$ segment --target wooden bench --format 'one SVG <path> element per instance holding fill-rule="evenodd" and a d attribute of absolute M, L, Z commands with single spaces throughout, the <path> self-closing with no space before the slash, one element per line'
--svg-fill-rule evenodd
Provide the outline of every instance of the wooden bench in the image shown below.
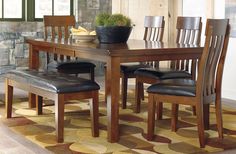
<path fill-rule="evenodd" d="M 9 72 L 6 76 L 5 84 L 6 84 L 5 100 L 6 106 L 6 117 L 11 119 L 12 115 L 13 86 L 20 89 L 25 90 L 34 94 L 37 95 L 36 100 L 36 110 L 38 115 L 42 114 L 42 98 L 44 97 L 55 101 L 55 118 L 56 136 L 58 142 L 63 142 L 64 132 L 64 102 L 73 99 L 86 99 L 91 98 L 90 105 L 90 112 L 92 127 L 92 136 L 95 137 L 99 136 L 98 119 L 98 90 L 100 89 L 99 85 L 95 82 L 90 80 L 85 79 L 71 76 L 50 71 L 51 72 L 42 72 L 34 70 L 16 70 Z"/>

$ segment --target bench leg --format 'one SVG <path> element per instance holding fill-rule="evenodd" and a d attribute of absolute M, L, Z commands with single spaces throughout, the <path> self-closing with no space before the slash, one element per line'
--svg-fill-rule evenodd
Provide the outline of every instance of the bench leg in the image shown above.
<path fill-rule="evenodd" d="M 6 79 L 5 82 L 5 102 L 6 114 L 6 118 L 11 118 L 12 116 L 12 108 L 13 94 L 13 87 L 8 84 L 8 79 Z"/>
<path fill-rule="evenodd" d="M 37 115 L 42 115 L 42 111 L 43 97 L 38 95 L 36 97 L 36 109 Z"/>
<path fill-rule="evenodd" d="M 56 95 L 55 104 L 55 116 L 56 132 L 57 142 L 59 142 L 59 143 L 64 141 L 64 95 L 62 94 L 58 94 Z"/>
<path fill-rule="evenodd" d="M 93 97 L 91 101 L 90 99 L 90 112 L 92 127 L 92 136 L 94 137 L 98 137 L 99 135 L 99 121 L 98 123 L 99 119 L 98 104 L 99 103 L 98 100 L 98 91 L 94 91 L 93 93 Z"/>
<path fill-rule="evenodd" d="M 36 106 L 36 95 L 32 93 L 30 93 L 28 94 L 29 100 L 29 108 L 35 108 Z"/>

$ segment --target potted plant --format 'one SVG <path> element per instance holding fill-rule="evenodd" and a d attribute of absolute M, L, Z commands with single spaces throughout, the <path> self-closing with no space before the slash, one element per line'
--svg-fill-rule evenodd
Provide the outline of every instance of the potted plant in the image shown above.
<path fill-rule="evenodd" d="M 99 42 L 102 43 L 125 43 L 128 39 L 132 29 L 131 23 L 131 19 L 121 14 L 113 14 L 111 15 L 107 13 L 102 13 L 97 15 L 95 20 L 96 28 L 96 33 L 98 37 Z"/>

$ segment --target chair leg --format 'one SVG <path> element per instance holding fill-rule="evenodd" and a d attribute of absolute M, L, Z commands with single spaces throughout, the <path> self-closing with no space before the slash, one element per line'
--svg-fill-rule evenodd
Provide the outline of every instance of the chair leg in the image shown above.
<path fill-rule="evenodd" d="M 92 136 L 94 137 L 98 137 L 99 135 L 99 121 L 98 123 L 99 119 L 98 104 L 99 103 L 98 98 L 98 91 L 94 91 L 96 92 L 93 92 L 93 97 L 91 101 L 90 102 L 90 114 L 92 126 Z"/>
<path fill-rule="evenodd" d="M 90 79 L 93 81 L 95 81 L 95 74 L 94 69 L 93 67 L 90 71 Z"/>
<path fill-rule="evenodd" d="M 57 94 L 57 97 L 55 101 L 55 116 L 56 132 L 57 142 L 59 142 L 60 143 L 64 141 L 64 95 L 62 94 Z"/>
<path fill-rule="evenodd" d="M 172 108 L 171 117 L 172 117 L 171 122 L 171 127 L 173 132 L 176 132 L 177 130 L 178 115 L 179 104 L 172 104 Z"/>
<path fill-rule="evenodd" d="M 42 115 L 42 111 L 43 97 L 38 95 L 36 97 L 36 109 L 37 115 Z"/>
<path fill-rule="evenodd" d="M 210 115 L 209 111 L 210 109 L 210 105 L 208 104 L 204 104 L 203 107 L 204 121 L 204 128 L 205 130 L 209 130 L 209 121 Z"/>
<path fill-rule="evenodd" d="M 192 106 L 192 109 L 193 115 L 196 115 L 196 107 L 194 106 Z"/>
<path fill-rule="evenodd" d="M 156 102 L 154 98 L 154 94 L 150 94 L 149 92 L 148 97 L 148 121 L 147 136 L 147 140 L 152 140 L 154 136 L 155 122 L 155 116 Z"/>
<path fill-rule="evenodd" d="M 6 79 L 5 82 L 5 104 L 6 114 L 6 118 L 11 118 L 12 116 L 12 108 L 13 94 L 13 87 L 8 84 L 8 79 Z"/>
<path fill-rule="evenodd" d="M 128 78 L 126 74 L 124 73 L 122 73 L 122 83 L 121 88 L 122 102 L 122 109 L 126 109 L 127 105 L 127 88 Z"/>
<path fill-rule="evenodd" d="M 139 88 L 140 92 L 139 93 L 141 97 L 140 97 L 143 101 L 144 99 L 144 84 L 142 83 L 141 82 L 140 89 Z"/>
<path fill-rule="evenodd" d="M 105 67 L 104 81 L 105 94 L 104 98 L 105 96 L 104 100 L 107 105 L 107 83 L 106 85 L 107 81 L 107 75 L 106 71 L 107 72 Z"/>
<path fill-rule="evenodd" d="M 157 116 L 157 120 L 161 120 L 163 117 L 162 118 L 163 110 L 163 102 L 157 102 L 157 110 L 156 114 Z"/>
<path fill-rule="evenodd" d="M 140 92 L 141 85 L 142 83 L 138 81 L 137 77 L 136 79 L 136 83 L 135 94 L 135 111 L 136 113 L 140 113 L 141 100 L 140 96 L 141 97 L 139 92 Z"/>
<path fill-rule="evenodd" d="M 205 147 L 205 141 L 204 132 L 204 128 L 203 113 L 203 102 L 199 102 L 198 104 L 197 102 L 196 108 L 197 124 L 199 137 L 200 147 L 203 148 Z"/>
<path fill-rule="evenodd" d="M 215 103 L 216 113 L 216 117 L 218 132 L 220 140 L 221 139 L 223 139 L 223 127 L 222 112 L 221 97 L 221 95 L 222 94 L 218 93 L 216 95 L 216 103 L 215 101 L 216 105 Z"/>

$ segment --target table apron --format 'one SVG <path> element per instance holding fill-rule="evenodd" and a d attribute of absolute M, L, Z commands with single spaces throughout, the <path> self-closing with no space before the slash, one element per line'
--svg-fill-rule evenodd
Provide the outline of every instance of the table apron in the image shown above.
<path fill-rule="evenodd" d="M 159 61 L 172 60 L 176 60 L 193 59 L 199 59 L 201 56 L 201 54 L 188 54 L 184 53 L 186 54 L 174 54 L 168 55 L 164 54 L 152 55 L 134 56 L 120 57 L 120 62 L 124 63 L 125 62 L 136 62 L 153 61 Z"/>

